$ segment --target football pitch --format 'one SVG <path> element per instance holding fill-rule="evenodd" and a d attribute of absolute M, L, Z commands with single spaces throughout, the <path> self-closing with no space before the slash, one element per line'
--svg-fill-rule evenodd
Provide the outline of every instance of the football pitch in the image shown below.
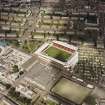
<path fill-rule="evenodd" d="M 84 87 L 80 85 L 65 78 L 62 78 L 52 89 L 51 91 L 55 94 L 62 97 L 63 98 L 64 98 L 79 105 L 79 104 L 83 104 L 82 103 L 87 96 L 88 96 L 91 91 L 91 89 Z"/>
<path fill-rule="evenodd" d="M 48 56 L 52 57 L 63 62 L 67 62 L 68 58 L 72 55 L 69 53 L 64 51 L 52 46 L 53 47 L 49 47 L 45 52 Z"/>

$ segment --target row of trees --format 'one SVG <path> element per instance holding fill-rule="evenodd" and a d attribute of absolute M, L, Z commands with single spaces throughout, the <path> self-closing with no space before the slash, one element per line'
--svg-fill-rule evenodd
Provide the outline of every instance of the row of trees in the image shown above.
<path fill-rule="evenodd" d="M 13 87 L 9 90 L 9 94 L 12 98 L 16 98 L 14 99 L 26 105 L 31 105 L 31 102 L 32 100 L 25 97 L 20 94 L 20 92 L 17 92 L 15 88 Z"/>

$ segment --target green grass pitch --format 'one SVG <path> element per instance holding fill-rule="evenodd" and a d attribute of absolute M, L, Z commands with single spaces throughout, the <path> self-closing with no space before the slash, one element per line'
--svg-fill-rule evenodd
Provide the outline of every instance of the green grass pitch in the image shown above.
<path fill-rule="evenodd" d="M 62 50 L 58 49 L 54 47 L 49 47 L 45 52 L 48 56 L 52 57 L 58 60 L 60 60 L 64 62 L 66 62 L 71 55 L 71 54 Z"/>
<path fill-rule="evenodd" d="M 62 78 L 52 89 L 51 91 L 59 96 L 61 96 L 61 97 L 71 101 L 77 104 L 81 104 L 84 100 L 89 94 L 91 91 L 91 89 L 84 87 L 80 85 L 65 78 Z"/>

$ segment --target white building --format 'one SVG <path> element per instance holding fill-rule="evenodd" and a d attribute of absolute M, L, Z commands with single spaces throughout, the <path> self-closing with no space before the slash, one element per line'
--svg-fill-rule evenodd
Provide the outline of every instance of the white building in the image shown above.
<path fill-rule="evenodd" d="M 20 85 L 16 87 L 16 91 L 20 92 L 20 94 L 30 99 L 32 99 L 34 94 L 34 92 L 28 89 L 28 88 L 21 85 Z"/>

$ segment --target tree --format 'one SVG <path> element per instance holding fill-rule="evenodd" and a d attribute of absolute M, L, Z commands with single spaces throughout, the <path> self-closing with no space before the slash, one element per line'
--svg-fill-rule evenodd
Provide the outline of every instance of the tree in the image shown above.
<path fill-rule="evenodd" d="M 17 99 L 20 95 L 20 93 L 19 92 L 15 92 L 15 96 Z"/>
<path fill-rule="evenodd" d="M 17 40 L 13 42 L 15 43 L 14 44 L 17 46 L 19 46 L 20 45 L 18 40 Z"/>
<path fill-rule="evenodd" d="M 34 34 L 35 33 L 31 32 L 31 39 L 34 39 Z"/>
<path fill-rule="evenodd" d="M 103 41 L 104 45 L 104 49 L 105 47 L 105 36 Z"/>
<path fill-rule="evenodd" d="M 59 41 L 59 34 L 56 35 L 57 41 Z"/>
<path fill-rule="evenodd" d="M 93 42 L 95 47 L 97 47 L 97 36 L 93 37 Z"/>
<path fill-rule="evenodd" d="M 13 67 L 13 71 L 14 73 L 19 72 L 19 70 L 18 65 L 14 65 Z"/>
<path fill-rule="evenodd" d="M 11 84 L 5 84 L 7 90 L 8 89 L 11 87 Z"/>
<path fill-rule="evenodd" d="M 69 43 L 71 43 L 72 37 L 73 36 L 69 35 Z"/>
<path fill-rule="evenodd" d="M 19 74 L 22 75 L 25 73 L 22 71 L 20 71 Z"/>
<path fill-rule="evenodd" d="M 32 100 L 30 99 L 26 99 L 26 101 L 27 105 L 29 105 L 30 104 Z"/>
<path fill-rule="evenodd" d="M 96 105 L 96 98 L 93 96 L 88 96 L 85 101 L 88 105 Z"/>
<path fill-rule="evenodd" d="M 16 37 L 19 38 L 19 32 L 16 32 Z"/>
<path fill-rule="evenodd" d="M 14 96 L 15 90 L 14 86 L 13 88 L 12 86 L 9 91 L 9 94 L 12 96 Z"/>

